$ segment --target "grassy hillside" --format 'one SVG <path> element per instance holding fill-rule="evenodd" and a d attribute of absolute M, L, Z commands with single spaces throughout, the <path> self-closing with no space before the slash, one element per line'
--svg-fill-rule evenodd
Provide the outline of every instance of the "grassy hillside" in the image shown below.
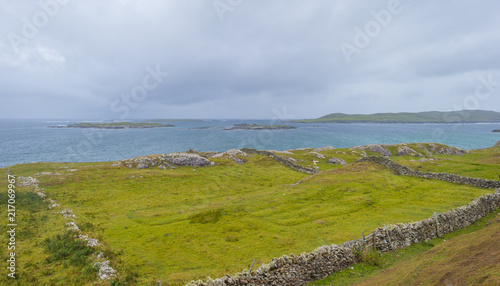
<path fill-rule="evenodd" d="M 245 158 L 246 164 L 238 164 L 226 158 L 211 159 L 216 165 L 204 167 L 180 167 L 176 169 L 131 169 L 124 167 L 111 167 L 112 162 L 92 163 L 41 163 L 10 166 L 10 171 L 18 176 L 35 176 L 50 199 L 57 201 L 61 205 L 49 210 L 47 201 L 34 196 L 31 189 L 18 186 L 18 214 L 20 234 L 18 244 L 20 285 L 40 284 L 67 285 L 68 281 L 87 281 L 88 286 L 97 283 L 96 270 L 89 266 L 99 252 L 81 248 L 78 257 L 65 256 L 50 244 L 66 250 L 73 242 L 65 236 L 67 225 L 59 212 L 70 208 L 76 216 L 75 220 L 85 234 L 100 240 L 101 248 L 119 274 L 119 281 L 151 286 L 160 279 L 165 285 L 181 285 L 193 279 L 221 276 L 248 268 L 255 257 L 257 266 L 283 254 L 307 252 L 319 246 L 355 239 L 379 226 L 401 222 L 417 221 L 428 217 L 435 211 L 442 212 L 464 204 L 490 191 L 468 186 L 394 175 L 392 171 L 369 162 L 356 163 L 363 151 L 344 149 L 316 151 L 305 149 L 279 154 L 287 158 L 291 158 L 304 167 L 317 168 L 321 172 L 312 176 L 294 171 L 267 156 L 255 155 Z M 452 172 L 491 179 L 499 168 L 496 159 L 500 154 L 496 147 L 461 156 L 434 155 L 443 162 L 449 160 L 463 163 L 436 166 Z M 328 164 L 328 158 L 343 158 L 349 164 L 344 166 Z M 395 157 L 400 163 L 415 164 L 416 156 Z M 2 268 L 0 282 L 5 284 L 7 270 Z M 407 144 L 416 150 L 426 144 Z M 7 189 L 7 182 L 0 179 L 0 188 Z M 0 242 L 6 246 L 8 237 L 3 235 Z M 6 232 L 6 224 L 0 224 L 0 231 Z M 394 153 L 398 146 L 388 146 Z M 3 248 L 3 257 L 7 259 L 7 251 Z M 421 166 L 430 169 L 432 164 Z"/>
<path fill-rule="evenodd" d="M 500 122 L 500 113 L 495 111 L 473 110 L 462 110 L 464 111 L 442 112 L 437 111 L 414 113 L 387 113 L 365 114 L 354 114 L 332 113 L 316 119 L 297 120 L 296 122 L 308 123 L 319 122 L 356 123 L 354 122 L 363 123 L 459 123 L 496 122 Z"/>

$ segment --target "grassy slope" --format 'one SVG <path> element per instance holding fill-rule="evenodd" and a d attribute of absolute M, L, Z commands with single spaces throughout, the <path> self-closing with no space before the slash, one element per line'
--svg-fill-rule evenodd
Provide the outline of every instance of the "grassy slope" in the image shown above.
<path fill-rule="evenodd" d="M 90 226 L 87 232 L 121 255 L 116 261 L 119 267 L 133 266 L 138 273 L 140 284 L 151 283 L 160 278 L 164 283 L 176 284 L 207 276 L 217 277 L 247 268 L 255 257 L 258 265 L 283 254 L 307 252 L 322 244 L 339 243 L 360 237 L 361 231 L 370 232 L 376 227 L 386 224 L 419 220 L 428 217 L 435 211 L 442 212 L 466 203 L 489 191 L 472 187 L 406 177 L 395 176 L 388 170 L 370 163 L 358 163 L 342 167 L 326 164 L 327 158 L 335 156 L 352 163 L 359 157 L 359 152 L 342 149 L 320 152 L 327 157 L 321 160 L 308 152 L 312 150 L 294 151 L 293 157 L 305 166 L 314 166 L 313 160 L 317 160 L 317 166 L 327 171 L 305 179 L 307 175 L 293 171 L 266 157 L 254 155 L 244 166 L 218 158 L 216 166 L 201 168 L 184 167 L 173 170 L 150 169 L 140 170 L 110 167 L 110 163 L 48 164 L 27 164 L 10 167 L 14 174 L 26 176 L 43 171 L 58 171 L 62 176 L 40 176 L 39 180 L 49 196 L 61 204 L 61 208 L 49 211 L 40 206 L 40 215 L 48 216 L 43 226 L 35 229 L 32 237 L 21 242 L 20 268 L 41 283 L 56 284 L 77 277 L 78 271 L 47 271 L 54 267 L 43 262 L 48 255 L 39 242 L 63 230 L 63 220 L 54 211 L 71 208 L 78 217 L 77 224 Z M 491 148 L 479 154 L 469 154 L 464 157 L 443 156 L 448 159 L 481 164 L 490 157 L 498 156 L 498 150 Z M 489 178 L 498 168 L 496 161 L 479 168 L 475 175 Z M 205 224 L 191 222 L 194 215 L 210 218 L 209 211 L 220 211 L 218 220 Z M 411 164 L 412 157 L 399 157 L 399 162 Z M 76 172 L 69 172 L 62 167 L 77 168 Z M 292 187 L 288 186 L 302 179 L 303 183 Z M 454 164 L 449 164 L 448 171 L 453 170 Z M 5 181 L 1 180 L 0 187 L 5 188 Z M 21 212 L 29 208 L 21 205 Z M 460 164 L 455 172 L 460 173 Z"/>
<path fill-rule="evenodd" d="M 492 111 L 474 110 L 468 110 L 464 111 L 444 112 L 438 112 L 434 111 L 430 112 L 410 113 L 388 113 L 366 114 L 352 114 L 334 113 L 326 115 L 317 119 L 299 120 L 293 122 L 362 122 L 387 123 L 392 123 L 396 122 L 401 123 L 438 123 L 461 122 L 500 122 L 500 113 Z"/>

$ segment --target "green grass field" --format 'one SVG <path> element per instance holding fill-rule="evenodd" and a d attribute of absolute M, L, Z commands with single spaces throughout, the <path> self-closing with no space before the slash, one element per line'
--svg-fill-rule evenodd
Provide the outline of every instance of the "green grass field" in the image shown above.
<path fill-rule="evenodd" d="M 360 157 L 360 150 L 338 149 L 319 152 L 326 158 L 317 158 L 309 149 L 280 155 L 293 158 L 304 167 L 317 167 L 321 172 L 313 176 L 294 171 L 266 156 L 252 155 L 243 166 L 223 158 L 212 159 L 217 165 L 206 167 L 182 167 L 164 170 L 156 168 L 138 170 L 111 166 L 112 162 L 90 163 L 43 163 L 16 165 L 9 168 L 16 176 L 32 176 L 40 172 L 50 172 L 58 174 L 35 176 L 49 197 L 61 205 L 49 211 L 48 203 L 34 196 L 30 189 L 18 186 L 17 193 L 19 197 L 17 211 L 20 231 L 17 242 L 19 285 L 40 284 L 67 285 L 68 281 L 85 281 L 89 285 L 96 284 L 95 271 L 78 263 L 84 261 L 91 262 L 96 253 L 85 254 L 88 260 L 62 255 L 59 259 L 48 243 L 65 233 L 65 219 L 55 212 L 70 208 L 76 216 L 75 220 L 85 234 L 98 239 L 103 244 L 99 250 L 105 252 L 118 272 L 120 285 L 134 284 L 151 285 L 160 280 L 166 285 L 182 285 L 192 280 L 210 276 L 214 278 L 248 269 L 254 258 L 257 266 L 283 254 L 308 252 L 319 246 L 360 238 L 362 230 L 366 233 L 386 224 L 415 221 L 429 217 L 434 212 L 442 212 L 468 203 L 475 198 L 492 191 L 464 185 L 394 175 L 392 171 L 372 163 L 355 163 Z M 391 157 L 398 162 L 420 170 L 442 171 L 480 178 L 497 179 L 500 153 L 495 147 L 460 156 L 436 156 L 437 161 L 419 162 L 417 157 Z M 345 166 L 326 164 L 330 157 L 342 158 L 349 164 Z M 61 248 L 72 246 L 70 239 L 59 237 Z M 0 283 L 8 282 L 6 269 L 2 267 Z M 8 237 L 4 234 L 0 243 L 6 246 Z M 8 251 L 2 247 L 4 262 L 8 257 Z M 1 179 L 0 188 L 6 189 L 7 181 Z M 2 169 L 2 173 L 6 180 L 7 169 Z M 6 227 L 1 224 L 0 229 L 5 234 Z M 300 184 L 289 186 L 301 180 Z"/>

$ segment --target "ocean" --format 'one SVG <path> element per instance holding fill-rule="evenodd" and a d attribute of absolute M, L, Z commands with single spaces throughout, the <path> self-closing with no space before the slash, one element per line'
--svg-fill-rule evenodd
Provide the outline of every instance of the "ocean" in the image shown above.
<path fill-rule="evenodd" d="M 368 124 L 357 123 L 347 124 L 323 123 L 288 123 L 298 129 L 256 131 L 248 130 L 222 130 L 237 123 L 243 123 L 269 125 L 282 124 L 272 120 L 210 120 L 188 121 L 161 121 L 176 127 L 143 129 L 118 129 L 114 130 L 67 128 L 50 128 L 50 127 L 82 122 L 99 122 L 82 120 L 0 120 L 0 167 L 23 163 L 42 162 L 81 162 L 112 161 L 146 155 L 185 151 L 191 149 L 199 151 L 225 151 L 229 149 L 246 147 L 264 150 L 284 150 L 298 148 L 332 146 L 338 148 L 343 148 L 371 144 L 419 143 L 431 142 L 441 143 L 465 149 L 476 149 L 490 147 L 500 140 L 500 133 L 490 132 L 495 129 L 500 129 L 500 123 L 466 124 Z M 143 122 L 147 120 L 131 120 L 131 122 Z"/>

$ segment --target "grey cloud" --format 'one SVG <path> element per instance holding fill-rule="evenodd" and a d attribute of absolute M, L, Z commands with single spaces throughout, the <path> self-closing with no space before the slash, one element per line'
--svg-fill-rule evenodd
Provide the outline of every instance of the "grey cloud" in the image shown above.
<path fill-rule="evenodd" d="M 244 0 L 230 11 L 225 12 L 222 22 L 210 1 L 67 1 L 32 38 L 15 52 L 8 38 L 9 33 L 22 34 L 23 25 L 42 9 L 36 1 L 4 1 L 0 3 L 0 99 L 12 105 L 0 107 L 1 117 L 117 117 L 110 107 L 111 103 L 141 83 L 148 67 L 160 66 L 169 76 L 129 113 L 131 117 L 163 117 L 167 114 L 179 117 L 235 118 L 264 118 L 273 116 L 273 108 L 287 107 L 297 118 L 318 117 L 330 112 L 360 113 L 432 110 L 447 110 L 470 94 L 478 83 L 477 77 L 491 75 L 500 82 L 500 59 L 497 54 L 500 44 L 498 9 L 500 4 L 494 1 L 471 2 L 466 0 L 450 2 L 400 0 L 401 13 L 392 15 L 389 23 L 347 62 L 340 47 L 341 43 L 353 44 L 356 27 L 364 31 L 367 23 L 375 20 L 373 14 L 387 9 L 392 0 L 384 1 L 254 1 Z M 499 95 L 480 102 L 487 109 L 500 109 Z M 55 0 L 46 0 L 42 3 L 60 3 Z"/>

